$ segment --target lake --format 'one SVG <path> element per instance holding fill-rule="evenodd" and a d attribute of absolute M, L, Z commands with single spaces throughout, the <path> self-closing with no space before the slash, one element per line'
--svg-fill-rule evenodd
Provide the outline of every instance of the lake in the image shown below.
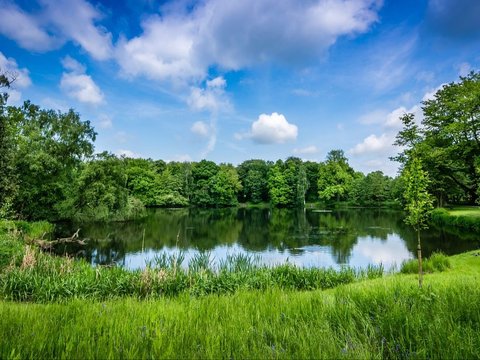
<path fill-rule="evenodd" d="M 403 221 L 403 212 L 394 210 L 362 209 L 336 210 L 332 211 L 315 209 L 266 209 L 252 208 L 203 209 L 190 208 L 186 209 L 149 209 L 147 217 L 141 220 L 121 223 L 95 223 L 59 226 L 59 234 L 70 235 L 80 227 L 80 237 L 89 238 L 87 245 L 82 247 L 61 245 L 56 251 L 84 258 L 93 265 L 115 263 L 130 269 L 144 268 L 149 260 L 162 253 L 185 252 L 185 265 L 191 257 L 200 252 L 209 251 L 213 260 L 218 263 L 228 255 L 249 254 L 256 257 L 260 263 L 271 265 L 287 262 L 306 267 L 340 267 L 344 265 L 363 268 L 370 264 L 383 264 L 386 269 L 416 256 L 416 234 Z M 428 256 L 434 251 L 442 251 L 448 255 L 479 248 L 479 237 L 466 236 L 435 228 L 422 232 L 423 255 Z"/>

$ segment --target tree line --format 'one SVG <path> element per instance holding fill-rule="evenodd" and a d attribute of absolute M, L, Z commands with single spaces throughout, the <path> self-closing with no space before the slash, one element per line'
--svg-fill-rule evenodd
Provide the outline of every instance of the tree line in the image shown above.
<path fill-rule="evenodd" d="M 94 154 L 95 131 L 89 121 L 82 121 L 78 113 L 72 110 L 65 112 L 43 109 L 27 101 L 21 106 L 7 106 L 7 93 L 0 96 L 0 215 L 28 219 L 77 219 L 81 220 L 122 219 L 140 215 L 145 206 L 182 207 L 186 206 L 213 207 L 235 206 L 240 203 L 269 203 L 274 206 L 285 207 L 303 206 L 307 202 L 322 202 L 327 205 L 342 202 L 358 206 L 375 206 L 399 204 L 402 200 L 405 186 L 402 175 L 392 179 L 377 170 L 366 175 L 353 169 L 342 150 L 331 150 L 323 162 L 304 161 L 295 157 L 274 162 L 257 159 L 247 160 L 237 166 L 204 160 L 197 162 L 167 162 L 160 160 L 124 158 L 108 153 Z M 402 152 L 394 158 L 405 167 L 414 157 L 420 159 L 430 175 L 430 192 L 435 195 L 440 205 L 448 201 L 474 203 L 479 198 L 480 152 L 480 74 L 472 73 L 458 82 L 449 84 L 438 91 L 434 98 L 423 103 L 424 119 L 419 123 L 411 113 L 401 117 L 405 128 L 398 134 L 396 144 L 402 146 Z M 0 87 L 8 88 L 11 81 L 4 75 L 0 75 Z"/>

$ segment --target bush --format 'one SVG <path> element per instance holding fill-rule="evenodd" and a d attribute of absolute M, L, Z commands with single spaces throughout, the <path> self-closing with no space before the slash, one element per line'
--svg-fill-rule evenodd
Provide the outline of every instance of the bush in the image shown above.
<path fill-rule="evenodd" d="M 426 273 L 441 272 L 451 268 L 450 260 L 447 256 L 442 253 L 433 253 L 430 257 L 423 260 L 422 267 L 423 272 Z M 418 259 L 411 259 L 413 260 L 404 261 L 401 266 L 400 272 L 406 274 L 414 274 L 418 273 Z"/>

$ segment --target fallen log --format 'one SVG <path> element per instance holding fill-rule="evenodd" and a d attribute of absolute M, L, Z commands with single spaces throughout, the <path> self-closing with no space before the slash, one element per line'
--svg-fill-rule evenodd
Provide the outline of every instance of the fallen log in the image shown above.
<path fill-rule="evenodd" d="M 42 239 L 32 239 L 29 241 L 38 246 L 43 250 L 49 250 L 54 246 L 59 244 L 72 243 L 73 243 L 84 246 L 86 243 L 87 239 L 86 238 L 82 239 L 79 238 L 79 233 L 80 229 L 78 229 L 72 236 L 63 238 L 59 238 L 54 240 L 50 240 L 50 241 Z"/>

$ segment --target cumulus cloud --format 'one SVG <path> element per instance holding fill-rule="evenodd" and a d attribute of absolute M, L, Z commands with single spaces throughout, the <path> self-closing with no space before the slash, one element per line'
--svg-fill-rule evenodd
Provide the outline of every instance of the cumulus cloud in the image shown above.
<path fill-rule="evenodd" d="M 192 79 L 203 79 L 207 73 L 205 67 L 198 64 L 192 49 L 195 39 L 195 35 L 198 30 L 191 19 L 173 15 L 168 17 L 153 16 L 142 22 L 143 34 L 128 40 L 122 37 L 116 46 L 116 56 L 123 73 L 128 76 L 137 76 L 142 75 L 148 78 L 158 80 L 186 81 Z"/>
<path fill-rule="evenodd" d="M 319 150 L 318 149 L 316 146 L 312 145 L 313 146 L 309 146 L 302 148 L 297 148 L 293 149 L 293 153 L 296 154 L 302 155 L 307 154 L 314 154 L 318 153 Z"/>
<path fill-rule="evenodd" d="M 237 1 L 207 0 L 198 4 L 192 9 L 180 11 L 178 5 L 173 12 L 164 7 L 162 16 L 153 15 L 144 20 L 141 26 L 143 31 L 140 35 L 130 39 L 123 38 L 117 43 L 116 56 L 124 74 L 132 76 L 143 75 L 151 79 L 182 81 L 203 79 L 208 72 L 208 66 L 217 65 L 224 70 L 235 70 L 267 61 L 271 61 L 285 64 L 303 64 L 323 54 L 341 36 L 354 35 L 368 31 L 369 27 L 378 20 L 377 13 L 381 5 L 381 0 L 316 0 L 299 2 L 295 0 L 249 0 Z"/>
<path fill-rule="evenodd" d="M 236 134 L 235 137 L 240 140 L 244 138 L 250 138 L 255 142 L 259 144 L 279 144 L 296 140 L 298 133 L 298 127 L 295 125 L 288 122 L 284 115 L 275 112 L 270 115 L 266 114 L 261 114 L 256 121 L 252 123 L 251 129 L 248 133 L 240 134 Z"/>
<path fill-rule="evenodd" d="M 198 111 L 208 111 L 212 113 L 217 113 L 221 111 L 227 111 L 232 107 L 225 91 L 226 83 L 223 77 L 218 77 L 206 82 L 206 86 L 204 88 L 196 87 L 191 87 L 191 93 L 187 101 L 187 102 L 191 109 Z"/>
<path fill-rule="evenodd" d="M 18 45 L 28 50 L 39 51 L 48 51 L 60 46 L 69 40 L 80 46 L 94 58 L 98 60 L 105 60 L 111 57 L 113 53 L 111 34 L 95 23 L 102 18 L 102 14 L 88 2 L 84 0 L 39 0 L 39 10 L 35 13 L 27 13 L 17 6 L 9 3 L 0 6 L 0 33 L 18 43 Z"/>
<path fill-rule="evenodd" d="M 81 102 L 93 105 L 100 105 L 104 100 L 104 95 L 100 89 L 89 75 L 85 74 L 85 67 L 74 59 L 68 56 L 62 60 L 63 67 L 70 72 L 63 72 L 60 84 L 61 89 L 66 92 L 68 96 Z"/>
<path fill-rule="evenodd" d="M 17 62 L 12 58 L 8 58 L 0 51 L 0 71 L 7 74 L 9 78 L 14 80 L 9 89 L 1 89 L 6 91 L 9 95 L 9 102 L 15 104 L 20 102 L 22 95 L 21 91 L 18 89 L 24 89 L 29 87 L 32 83 L 30 78 L 28 69 L 24 68 L 19 68 Z"/>
<path fill-rule="evenodd" d="M 208 136 L 210 132 L 210 126 L 206 123 L 203 121 L 198 121 L 194 123 L 190 129 L 194 134 L 199 136 L 202 137 L 208 137 Z"/>
<path fill-rule="evenodd" d="M 372 134 L 365 138 L 362 142 L 358 144 L 353 148 L 348 151 L 353 155 L 361 155 L 369 153 L 381 153 L 392 147 L 392 144 L 394 140 L 391 135 L 385 133 L 379 136 Z"/>

